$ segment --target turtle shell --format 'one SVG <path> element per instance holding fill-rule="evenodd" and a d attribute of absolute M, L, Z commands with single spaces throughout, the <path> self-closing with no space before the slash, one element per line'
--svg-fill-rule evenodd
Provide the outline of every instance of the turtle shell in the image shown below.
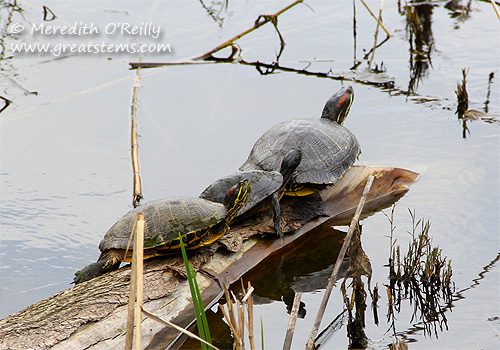
<path fill-rule="evenodd" d="M 217 180 L 206 188 L 200 195 L 200 198 L 219 203 L 223 203 L 224 197 L 228 190 L 244 179 L 248 179 L 252 185 L 252 191 L 249 195 L 246 202 L 240 210 L 237 216 L 241 216 L 278 190 L 281 186 L 283 182 L 283 176 L 277 171 L 248 170 L 248 171 L 238 172 L 224 177 Z"/>
<path fill-rule="evenodd" d="M 294 148 L 300 148 L 302 152 L 302 160 L 296 171 L 296 175 L 290 180 L 290 184 L 297 183 L 328 184 L 333 183 L 342 177 L 357 159 L 360 153 L 360 146 L 355 136 L 345 127 L 326 118 L 316 118 L 312 119 L 296 119 L 283 122 L 272 127 L 257 140 L 246 162 L 241 166 L 239 170 L 257 169 L 269 171 L 279 170 L 283 157 Z"/>
<path fill-rule="evenodd" d="M 201 232 L 221 222 L 226 217 L 226 208 L 222 204 L 211 202 L 201 198 L 179 197 L 164 199 L 153 201 L 132 210 L 126 214 L 108 230 L 98 248 L 102 251 L 113 249 L 126 249 L 135 219 L 137 213 L 142 212 L 145 218 L 144 236 L 145 240 L 144 244 L 144 248 L 153 248 L 165 246 L 168 250 L 168 244 L 178 240 L 179 233 L 184 236 Z M 133 247 L 133 240 L 130 246 Z"/>

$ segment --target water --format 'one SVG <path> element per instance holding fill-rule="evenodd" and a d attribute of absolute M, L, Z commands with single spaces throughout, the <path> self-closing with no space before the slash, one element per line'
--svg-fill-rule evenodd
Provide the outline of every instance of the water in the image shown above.
<path fill-rule="evenodd" d="M 0 95 L 13 102 L 0 114 L 1 150 L 1 318 L 70 286 L 74 272 L 99 257 L 97 245 L 107 229 L 131 207 L 132 180 L 129 135 L 130 105 L 135 73 L 128 70 L 128 62 L 138 61 L 138 54 L 79 54 L 64 55 L 14 54 L 8 49 L 11 42 L 70 43 L 170 43 L 173 53 L 145 55 L 144 61 L 176 61 L 201 54 L 250 27 L 259 14 L 271 14 L 286 6 L 288 1 L 230 2 L 227 10 L 207 1 L 221 14 L 215 21 L 198 2 L 72 2 L 55 1 L 49 7 L 59 17 L 50 24 L 92 23 L 103 30 L 109 23 L 153 23 L 161 27 L 160 39 L 123 35 L 75 36 L 32 35 L 27 33 L 20 37 L 3 34 Z M 500 55 L 498 20 L 489 2 L 472 2 L 468 16 L 457 16 L 445 7 L 453 3 L 437 2 L 424 10 L 431 14 L 431 63 L 423 64 L 420 79 L 411 79 L 409 44 L 404 16 L 399 13 L 397 2 L 384 2 L 384 24 L 394 36 L 375 51 L 374 63 L 385 66 L 387 75 L 394 78 L 394 89 L 353 82 L 355 100 L 345 125 L 356 135 L 363 149 L 359 164 L 393 166 L 419 171 L 423 175 L 396 207 L 396 238 L 405 250 L 411 225 L 408 209 L 415 209 L 417 216 L 430 220 L 433 241 L 452 262 L 457 291 L 466 289 L 447 314 L 449 330 L 439 333 L 439 340 L 418 331 L 410 335 L 414 348 L 494 348 L 498 346 L 500 278 L 496 258 L 499 252 L 500 176 L 499 125 L 476 121 L 467 123 L 466 139 L 456 115 L 456 85 L 461 79 L 461 68 L 468 68 L 467 85 L 471 108 L 500 115 L 499 59 Z M 326 100 L 341 86 L 341 81 L 284 71 L 262 76 L 254 67 L 232 64 L 165 67 L 143 71 L 139 100 L 140 162 L 145 201 L 176 195 L 196 196 L 212 181 L 235 170 L 244 162 L 255 140 L 271 126 L 286 119 L 319 116 Z M 279 17 L 279 29 L 287 44 L 279 62 L 282 66 L 316 72 L 349 72 L 355 58 L 362 61 L 358 72 L 368 67 L 362 56 L 372 48 L 376 24 L 361 4 L 356 2 L 357 23 L 356 54 L 353 50 L 352 5 L 321 2 L 308 3 L 315 12 L 300 4 Z M 373 265 L 372 284 L 386 284 L 389 224 L 386 217 L 380 213 L 364 221 L 363 246 Z M 279 48 L 279 38 L 269 23 L 239 41 L 244 60 L 272 63 Z M 285 303 L 274 300 L 256 307 L 256 321 L 262 316 L 266 330 L 266 348 L 281 348 L 288 320 Z M 321 288 L 302 295 L 308 311 L 305 318 L 298 320 L 293 348 L 303 348 L 323 293 Z M 43 2 L 20 3 L 23 13 L 13 12 L 6 6 L 1 11 L 2 28 L 15 23 L 42 23 Z M 368 311 L 366 332 L 375 347 L 383 347 L 391 341 L 384 320 L 386 293 L 380 293 L 381 326 L 375 326 Z M 342 300 L 339 291 L 335 289 L 325 316 L 325 325 L 341 311 Z M 346 348 L 348 341 L 344 327 L 328 342 L 328 348 Z M 400 333 L 410 330 L 411 305 L 398 318 L 396 328 Z M 426 102 L 402 94 L 412 82 L 415 94 L 432 98 Z M 378 12 L 379 2 L 368 1 L 373 11 Z"/>

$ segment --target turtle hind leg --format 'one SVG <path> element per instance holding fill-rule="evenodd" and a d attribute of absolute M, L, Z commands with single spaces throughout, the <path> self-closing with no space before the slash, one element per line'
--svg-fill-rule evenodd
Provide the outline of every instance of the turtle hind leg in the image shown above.
<path fill-rule="evenodd" d="M 87 266 L 81 270 L 76 272 L 72 283 L 77 284 L 84 282 L 99 276 L 110 271 L 118 269 L 122 260 L 117 256 L 111 252 L 106 252 L 101 255 L 97 262 L 91 264 Z"/>

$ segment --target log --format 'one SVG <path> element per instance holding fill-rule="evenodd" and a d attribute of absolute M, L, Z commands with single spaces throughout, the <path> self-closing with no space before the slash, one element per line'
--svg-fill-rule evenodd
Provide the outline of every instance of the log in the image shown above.
<path fill-rule="evenodd" d="M 302 197 L 288 197 L 281 200 L 284 232 L 293 230 L 293 234 L 287 234 L 282 241 L 275 235 L 271 216 L 263 214 L 236 225 L 221 239 L 213 245 L 191 253 L 190 260 L 197 272 L 197 277 L 204 304 L 207 308 L 218 301 L 222 293 L 221 284 L 230 285 L 266 258 L 317 228 L 327 225 L 348 225 L 354 213 L 367 178 L 373 174 L 375 180 L 367 200 L 361 219 L 393 204 L 406 194 L 410 185 L 418 179 L 419 174 L 399 168 L 354 166 L 336 183 L 320 192 L 317 201 L 307 200 Z M 128 287 L 130 276 L 130 267 L 125 267 L 68 289 L 28 307 L 0 321 L 0 349 L 111 349 L 124 347 L 127 315 Z M 158 316 L 183 327 L 189 326 L 194 320 L 190 293 L 181 257 L 175 256 L 144 261 L 144 309 Z M 147 349 L 164 349 L 179 336 L 179 332 L 147 318 L 142 319 L 142 348 Z"/>

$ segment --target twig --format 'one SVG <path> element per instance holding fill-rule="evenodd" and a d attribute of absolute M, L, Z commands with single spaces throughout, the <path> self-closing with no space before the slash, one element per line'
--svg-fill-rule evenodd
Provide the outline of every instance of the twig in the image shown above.
<path fill-rule="evenodd" d="M 354 216 L 352 219 L 350 226 L 332 272 L 321 304 L 307 344 L 306 349 L 310 350 L 314 349 L 314 342 L 326 308 L 326 306 L 333 288 L 336 282 L 338 273 L 350 242 L 358 223 L 369 192 L 372 186 L 374 180 L 374 176 L 370 176 L 367 181 Z"/>
<path fill-rule="evenodd" d="M 378 23 L 390 38 L 391 36 L 391 35 L 388 31 L 383 25 L 381 22 L 373 13 L 364 1 L 365 0 L 360 0 L 365 7 L 371 15 Z"/>
<path fill-rule="evenodd" d="M 288 326 L 286 336 L 283 347 L 283 350 L 289 350 L 291 347 L 292 340 L 295 328 L 296 320 L 297 320 L 300 303 L 302 294 L 302 292 L 297 292 L 295 295 L 291 312 Z"/>
<path fill-rule="evenodd" d="M 139 168 L 138 149 L 138 140 L 137 121 L 138 99 L 138 95 L 140 84 L 141 75 L 140 77 L 141 70 L 139 66 L 136 73 L 136 78 L 133 93 L 131 112 L 131 151 L 132 155 L 133 177 L 133 204 L 134 208 L 138 206 L 142 197 L 142 190 L 140 174 Z"/>
<path fill-rule="evenodd" d="M 232 45 L 235 41 L 257 29 L 263 25 L 269 22 L 273 23 L 277 30 L 276 21 L 276 17 L 298 4 L 303 2 L 305 0 L 297 0 L 292 3 L 279 11 L 272 15 L 260 16 L 258 18 L 255 22 L 254 26 L 237 35 L 231 39 L 227 41 L 213 49 L 200 56 L 195 58 L 194 60 L 201 60 L 209 58 L 213 54 L 227 47 Z M 280 39 L 283 44 L 282 39 L 280 34 Z"/>
<path fill-rule="evenodd" d="M 490 0 L 491 3 L 500 21 L 500 12 L 495 2 L 493 1 L 495 0 Z"/>

